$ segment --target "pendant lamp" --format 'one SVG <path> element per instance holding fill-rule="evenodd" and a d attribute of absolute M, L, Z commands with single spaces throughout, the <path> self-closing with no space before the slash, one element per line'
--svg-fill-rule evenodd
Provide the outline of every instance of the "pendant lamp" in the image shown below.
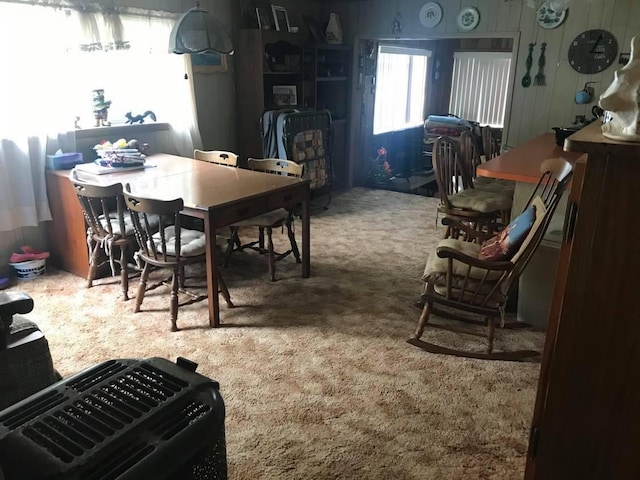
<path fill-rule="evenodd" d="M 181 16 L 175 23 L 170 36 L 169 45 L 169 52 L 179 54 L 195 54 L 210 53 L 233 54 L 233 47 L 231 39 L 223 23 L 205 10 L 200 8 L 200 4 L 197 0 L 196 6 L 190 9 Z"/>

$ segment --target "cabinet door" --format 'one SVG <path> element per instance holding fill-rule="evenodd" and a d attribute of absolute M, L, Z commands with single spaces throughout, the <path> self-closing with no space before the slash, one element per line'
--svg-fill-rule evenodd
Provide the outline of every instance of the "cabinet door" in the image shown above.
<path fill-rule="evenodd" d="M 542 368 L 526 477 L 548 480 L 574 478 L 640 478 L 640 388 L 637 383 L 640 372 L 640 307 L 637 277 L 640 267 L 637 240 L 640 235 L 640 225 L 635 218 L 637 189 L 631 180 L 640 175 L 640 164 L 635 156 L 619 154 L 615 158 L 601 149 L 601 154 L 592 154 L 587 161 L 582 189 L 576 205 L 570 203 L 567 215 L 577 211 L 573 236 L 562 252 L 569 259 L 561 258 L 560 281 L 552 307 L 552 316 Z"/>

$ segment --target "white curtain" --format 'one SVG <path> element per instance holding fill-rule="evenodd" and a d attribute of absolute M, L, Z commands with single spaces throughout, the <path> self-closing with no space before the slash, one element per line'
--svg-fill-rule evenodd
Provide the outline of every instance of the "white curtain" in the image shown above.
<path fill-rule="evenodd" d="M 105 99 L 111 101 L 107 119 L 113 124 L 125 123 L 128 111 L 134 116 L 151 110 L 159 122 L 171 123 L 173 153 L 191 157 L 194 147 L 201 146 L 194 109 L 192 80 L 185 80 L 185 62 L 183 56 L 168 54 L 168 39 L 175 19 L 125 15 L 118 15 L 116 11 L 90 12 L 4 2 L 0 1 L 0 113 L 0 231 L 7 231 L 51 219 L 47 203 L 44 179 L 44 160 L 54 144 L 48 138 L 57 139 L 59 133 L 73 131 L 75 121 L 82 128 L 94 128 L 92 90 L 105 89 Z"/>

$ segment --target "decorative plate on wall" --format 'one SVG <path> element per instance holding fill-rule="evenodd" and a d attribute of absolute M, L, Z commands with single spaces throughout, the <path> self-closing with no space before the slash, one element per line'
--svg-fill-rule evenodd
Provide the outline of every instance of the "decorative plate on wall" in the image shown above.
<path fill-rule="evenodd" d="M 552 8 L 548 1 L 546 1 L 537 9 L 537 16 L 538 22 L 540 26 L 546 29 L 550 29 L 555 28 L 561 24 L 564 20 L 566 15 L 566 11 L 557 11 Z"/>
<path fill-rule="evenodd" d="M 438 25 L 442 19 L 443 13 L 442 7 L 438 3 L 434 2 L 426 2 L 422 7 L 419 13 L 419 19 L 422 25 L 427 28 L 432 28 Z"/>
<path fill-rule="evenodd" d="M 476 28 L 478 24 L 480 19 L 480 15 L 478 11 L 475 7 L 467 7 L 462 9 L 459 13 L 457 17 L 457 23 L 459 30 L 466 32 L 471 31 Z"/>

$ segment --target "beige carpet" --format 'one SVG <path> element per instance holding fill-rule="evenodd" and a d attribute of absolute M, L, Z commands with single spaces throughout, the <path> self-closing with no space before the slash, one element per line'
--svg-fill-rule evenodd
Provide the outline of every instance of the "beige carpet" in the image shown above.
<path fill-rule="evenodd" d="M 12 287 L 30 293 L 37 306 L 29 317 L 39 323 L 49 341 L 56 367 L 65 376 L 110 358 L 187 357 L 199 364 L 198 372 L 218 380 L 227 407 L 226 430 L 230 479 L 513 479 L 522 477 L 540 363 L 514 363 L 471 360 L 430 354 L 406 343 L 416 325 L 419 312 L 412 304 L 419 294 L 425 259 L 440 235 L 435 226 L 436 199 L 382 190 L 357 189 L 335 194 L 327 211 L 317 210 L 311 220 L 312 277 L 301 280 L 299 267 L 290 257 L 278 263 L 278 282 L 269 282 L 265 258 L 253 252 L 235 253 L 224 272 L 236 309 L 221 308 L 222 329 L 208 329 L 206 301 L 180 309 L 178 323 L 182 331 L 169 332 L 168 296 L 162 288 L 148 294 L 141 313 L 132 314 L 133 301 L 122 303 L 116 279 L 99 280 L 92 289 L 86 289 L 84 279 L 50 269 L 44 277 Z M 497 331 L 497 348 L 542 348 L 543 334 L 520 331 Z M 429 338 L 461 344 L 449 333 L 428 331 Z M 133 281 L 129 292 L 134 295 L 137 281 Z M 287 237 L 277 232 L 279 244 Z"/>

